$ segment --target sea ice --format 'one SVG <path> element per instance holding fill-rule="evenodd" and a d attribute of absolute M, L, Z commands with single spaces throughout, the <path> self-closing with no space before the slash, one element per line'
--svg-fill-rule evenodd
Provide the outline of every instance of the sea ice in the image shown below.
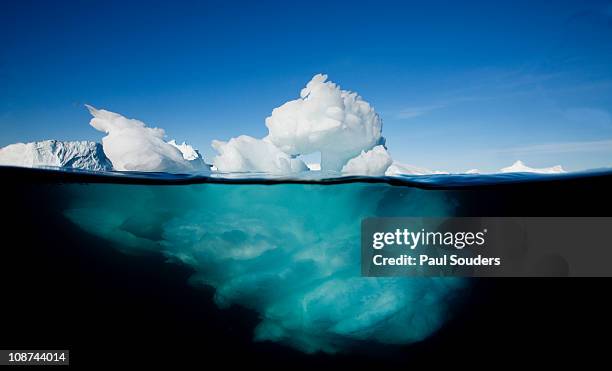
<path fill-rule="evenodd" d="M 187 173 L 199 171 L 207 171 L 209 168 L 191 147 L 184 144 L 182 148 L 174 144 L 163 141 L 165 134 L 164 129 L 147 127 L 143 122 L 133 119 L 126 118 L 116 113 L 101 109 L 99 110 L 91 106 L 86 105 L 93 117 L 89 123 L 92 127 L 107 134 L 102 140 L 104 152 L 112 163 L 115 170 L 126 171 L 160 172 L 177 173 Z M 196 157 L 192 159 L 185 159 L 185 152 L 187 157 L 193 157 L 195 152 Z"/>
<path fill-rule="evenodd" d="M 44 141 L 12 144 L 0 149 L 0 165 L 26 167 L 57 167 L 88 170 L 93 171 L 109 171 L 113 170 L 112 164 L 105 155 L 102 146 L 98 143 L 86 141 L 68 141 L 46 140 Z"/>

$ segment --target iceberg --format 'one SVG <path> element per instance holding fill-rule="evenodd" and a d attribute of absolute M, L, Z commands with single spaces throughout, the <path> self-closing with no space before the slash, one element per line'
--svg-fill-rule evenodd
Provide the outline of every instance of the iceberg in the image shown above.
<path fill-rule="evenodd" d="M 367 159 L 381 158 L 380 149 L 366 155 L 362 155 L 376 146 L 385 144 L 385 140 L 382 136 L 382 121 L 372 107 L 356 93 L 344 90 L 332 82 L 327 80 L 327 75 L 316 74 L 302 90 L 298 99 L 287 102 L 273 110 L 271 115 L 264 120 L 269 133 L 266 137 L 259 139 L 243 135 L 226 141 L 213 141 L 212 146 L 219 153 L 213 161 L 214 166 L 221 172 L 269 172 L 275 174 L 284 174 L 310 170 L 299 157 L 313 153 L 320 153 L 321 159 L 318 169 L 322 171 L 341 172 L 350 160 L 359 156 L 348 169 L 352 172 L 362 171 L 361 175 L 372 175 L 381 173 L 378 168 L 362 166 Z M 385 164 L 386 160 L 377 165 Z"/>
<path fill-rule="evenodd" d="M 532 168 L 525 165 L 522 161 L 518 160 L 513 164 L 511 166 L 500 169 L 500 173 L 510 173 L 523 172 L 532 173 L 551 174 L 564 173 L 566 172 L 561 165 L 545 168 Z"/>
<path fill-rule="evenodd" d="M 229 173 L 248 172 L 253 172 L 275 174 L 285 174 L 296 173 L 309 170 L 305 163 L 300 159 L 292 157 L 281 151 L 269 141 L 265 139 L 259 139 L 244 135 L 225 142 L 216 140 L 212 141 L 212 146 L 219 154 L 213 158 L 213 164 L 217 171 Z"/>
<path fill-rule="evenodd" d="M 323 74 L 316 74 L 300 93 L 300 98 L 287 102 L 281 106 L 274 109 L 265 122 L 269 132 L 268 139 L 281 150 L 290 155 L 304 155 L 317 152 L 321 152 L 321 171 L 341 171 L 342 167 L 352 158 L 384 142 L 382 135 L 382 120 L 372 107 L 356 93 L 344 90 L 331 81 L 327 81 L 328 76 Z"/>
<path fill-rule="evenodd" d="M 383 176 L 393 161 L 384 146 L 379 145 L 368 151 L 362 151 L 360 155 L 350 159 L 342 169 L 342 173 L 349 174 L 373 176 Z"/>
<path fill-rule="evenodd" d="M 169 144 L 173 146 L 178 149 L 181 153 L 184 159 L 188 161 L 192 164 L 195 169 L 209 168 L 209 164 L 206 164 L 203 157 L 198 150 L 189 145 L 184 142 L 178 145 L 174 139 L 167 142 Z"/>
<path fill-rule="evenodd" d="M 194 270 L 189 282 L 194 285 L 215 288 L 215 304 L 222 308 L 238 305 L 258 313 L 259 322 L 254 330 L 254 340 L 282 343 L 307 353 L 322 352 L 348 352 L 366 344 L 402 345 L 421 341 L 440 329 L 448 319 L 469 281 L 451 277 L 361 277 L 360 223 L 365 217 L 418 215 L 425 216 L 454 215 L 456 202 L 438 193 L 420 189 L 357 182 L 337 185 L 314 184 L 195 184 L 158 187 L 118 184 L 62 185 L 66 203 L 62 213 L 77 226 L 89 233 L 109 241 L 109 245 L 130 254 L 153 252 L 164 254 L 169 261 L 185 264 Z"/>
<path fill-rule="evenodd" d="M 407 164 L 403 164 L 398 162 L 393 162 L 388 168 L 384 174 L 388 176 L 407 175 L 427 175 L 448 174 L 448 172 L 440 171 L 434 171 L 429 169 Z"/>
<path fill-rule="evenodd" d="M 111 161 L 106 157 L 101 144 L 88 141 L 68 141 L 46 140 L 36 142 L 11 144 L 0 149 L 0 165 L 8 166 L 29 167 L 55 167 L 86 170 L 93 171 L 112 171 L 113 167 Z"/>
<path fill-rule="evenodd" d="M 165 132 L 162 128 L 149 128 L 141 121 L 127 118 L 117 113 L 85 105 L 93 117 L 89 123 L 92 127 L 107 134 L 102 140 L 104 152 L 112 163 L 114 169 L 120 171 L 132 171 L 182 173 L 209 171 L 209 167 L 192 147 L 185 144 L 179 145 L 164 142 Z"/>

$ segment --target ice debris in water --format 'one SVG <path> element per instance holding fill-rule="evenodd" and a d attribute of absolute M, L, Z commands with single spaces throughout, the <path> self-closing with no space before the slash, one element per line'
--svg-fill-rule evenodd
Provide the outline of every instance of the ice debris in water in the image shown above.
<path fill-rule="evenodd" d="M 107 134 L 102 140 L 104 152 L 111 162 L 115 170 L 126 171 L 160 172 L 177 173 L 188 173 L 196 171 L 205 171 L 209 168 L 204 162 L 201 156 L 190 147 L 185 145 L 181 147 L 164 141 L 165 131 L 160 128 L 149 128 L 141 121 L 127 118 L 119 114 L 87 105 L 88 109 L 93 117 L 89 123 L 92 127 Z"/>
<path fill-rule="evenodd" d="M 56 167 L 77 169 L 95 171 L 111 171 L 113 168 L 111 163 L 104 153 L 102 146 L 98 143 L 87 141 L 68 141 L 46 140 L 44 141 L 12 144 L 0 149 L 0 165 L 26 167 Z"/>
<path fill-rule="evenodd" d="M 219 153 L 212 162 L 219 171 L 227 172 L 236 171 L 240 172 L 261 171 L 261 169 L 272 169 L 275 173 L 303 171 L 302 161 L 296 162 L 296 166 L 286 166 L 286 162 L 292 160 L 297 161 L 297 156 L 320 153 L 321 157 L 320 170 L 339 172 L 351 159 L 358 156 L 359 168 L 351 164 L 350 170 L 378 170 L 381 164 L 378 149 L 374 155 L 361 156 L 362 152 L 371 150 L 374 146 L 383 145 L 385 141 L 382 135 L 382 120 L 372 107 L 356 93 L 340 89 L 335 83 L 327 80 L 327 75 L 316 74 L 301 92 L 299 98 L 287 102 L 273 110 L 271 115 L 265 121 L 269 134 L 261 140 L 253 138 L 246 140 L 244 136 L 232 139 L 228 142 L 213 141 L 213 146 Z M 371 159 L 375 164 L 366 164 Z M 248 153 L 252 158 L 245 158 Z"/>
<path fill-rule="evenodd" d="M 161 252 L 172 260 L 188 264 L 195 272 L 190 282 L 216 288 L 215 301 L 221 308 L 237 304 L 257 312 L 261 319 L 254 333 L 255 339 L 284 343 L 306 352 L 329 352 L 348 351 L 363 341 L 386 344 L 407 344 L 425 339 L 443 325 L 465 281 L 459 278 L 437 277 L 408 278 L 404 277 L 366 278 L 360 276 L 360 222 L 363 218 L 379 215 L 419 215 L 423 216 L 452 215 L 454 204 L 442 194 L 366 183 L 352 183 L 334 186 L 289 184 L 271 186 L 265 185 L 198 184 L 190 186 L 162 187 L 127 187 L 123 185 L 93 185 L 83 188 L 76 185 L 65 215 L 77 225 L 90 233 L 113 242 L 116 247 L 129 253 L 148 250 Z"/>

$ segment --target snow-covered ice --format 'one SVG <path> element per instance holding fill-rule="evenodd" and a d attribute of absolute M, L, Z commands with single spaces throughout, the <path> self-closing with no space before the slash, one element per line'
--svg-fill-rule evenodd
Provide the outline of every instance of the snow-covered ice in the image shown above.
<path fill-rule="evenodd" d="M 44 141 L 12 144 L 0 149 L 0 165 L 26 167 L 57 167 L 97 171 L 110 171 L 114 168 L 104 152 L 102 146 L 98 143 L 87 141 L 68 141 L 46 140 Z"/>

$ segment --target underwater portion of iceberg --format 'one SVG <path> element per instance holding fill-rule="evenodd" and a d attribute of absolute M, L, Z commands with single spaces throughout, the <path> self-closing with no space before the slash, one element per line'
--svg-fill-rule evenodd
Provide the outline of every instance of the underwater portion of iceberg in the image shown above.
<path fill-rule="evenodd" d="M 329 352 L 347 351 L 365 342 L 388 344 L 407 344 L 423 340 L 441 327 L 448 318 L 451 307 L 467 281 L 457 278 L 413 278 L 399 277 L 369 278 L 360 276 L 360 225 L 363 218 L 375 216 L 444 216 L 453 214 L 455 202 L 447 194 L 385 184 L 359 183 L 329 185 L 315 184 L 208 184 L 154 186 L 109 184 L 65 185 L 69 204 L 64 213 L 71 221 L 84 230 L 108 241 L 115 247 L 127 253 L 160 252 L 173 261 L 189 265 L 195 272 L 191 279 L 191 284 L 211 286 L 216 290 L 215 301 L 221 308 L 236 304 L 258 312 L 261 320 L 254 333 L 255 340 L 279 342 L 307 352 Z"/>

